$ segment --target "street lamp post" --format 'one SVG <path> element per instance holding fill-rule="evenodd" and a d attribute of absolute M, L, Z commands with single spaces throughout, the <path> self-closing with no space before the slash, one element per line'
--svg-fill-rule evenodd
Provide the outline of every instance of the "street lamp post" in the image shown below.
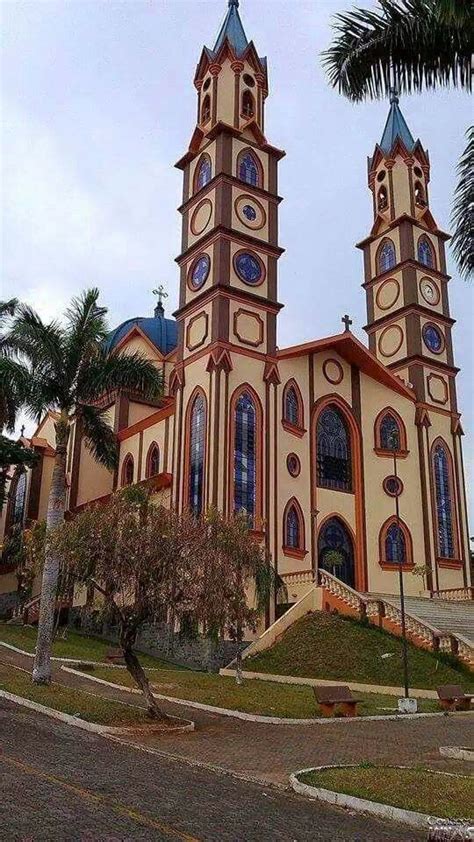
<path fill-rule="evenodd" d="M 404 694 L 405 700 L 409 698 L 408 658 L 408 651 L 406 633 L 405 608 L 404 591 L 403 568 L 402 547 L 400 539 L 400 523 L 399 500 L 399 483 L 397 469 L 398 434 L 394 432 L 391 437 L 391 442 L 393 450 L 393 455 L 394 475 L 396 483 L 395 506 L 397 534 L 397 555 L 399 579 L 402 643 L 403 670 L 404 680 Z"/>

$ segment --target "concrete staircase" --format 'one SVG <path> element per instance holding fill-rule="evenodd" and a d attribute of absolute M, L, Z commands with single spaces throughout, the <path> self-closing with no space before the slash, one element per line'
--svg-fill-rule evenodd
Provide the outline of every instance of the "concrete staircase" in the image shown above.
<path fill-rule="evenodd" d="M 474 601 L 455 601 L 439 598 L 429 598 L 406 596 L 405 601 L 405 609 L 407 614 L 414 615 L 429 625 L 449 634 L 460 635 L 469 641 L 474 648 Z M 394 596 L 370 594 L 376 596 L 400 609 L 400 599 Z"/>

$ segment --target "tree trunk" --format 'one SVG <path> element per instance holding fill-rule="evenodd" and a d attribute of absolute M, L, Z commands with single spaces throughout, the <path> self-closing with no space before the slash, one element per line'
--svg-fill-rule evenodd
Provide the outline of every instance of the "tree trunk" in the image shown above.
<path fill-rule="evenodd" d="M 51 659 L 54 621 L 60 560 L 54 552 L 50 549 L 46 534 L 45 558 L 42 579 L 41 596 L 36 649 L 33 671 L 33 681 L 37 684 L 49 684 L 51 680 Z M 46 522 L 47 532 L 61 523 L 64 519 L 66 488 L 65 476 L 66 472 L 66 455 L 69 436 L 69 421 L 66 413 L 62 413 L 60 418 L 55 426 L 56 432 L 56 454 L 48 503 L 47 518 Z"/>
<path fill-rule="evenodd" d="M 154 719 L 163 721 L 169 718 L 165 713 L 160 710 L 152 693 L 148 679 L 138 659 L 133 650 L 136 639 L 136 627 L 128 623 L 122 618 L 120 633 L 120 644 L 127 669 L 135 682 L 143 694 L 147 705 L 148 714 Z"/>
<path fill-rule="evenodd" d="M 236 667 L 236 684 L 240 686 L 243 682 L 242 667 L 242 640 L 243 634 L 242 627 L 240 622 L 238 622 L 237 627 L 237 642 Z"/>

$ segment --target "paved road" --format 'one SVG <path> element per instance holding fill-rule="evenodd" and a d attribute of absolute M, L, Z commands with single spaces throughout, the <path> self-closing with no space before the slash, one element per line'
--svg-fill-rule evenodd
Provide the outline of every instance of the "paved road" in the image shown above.
<path fill-rule="evenodd" d="M 12 842 L 127 842 L 131 840 L 167 840 L 233 842 L 268 842 L 315 840 L 357 840 L 371 842 L 422 840 L 424 836 L 392 824 L 351 814 L 338 809 L 308 802 L 294 794 L 281 791 L 152 754 L 67 726 L 0 699 L 0 840 Z M 188 737 L 182 734 L 183 746 Z"/>

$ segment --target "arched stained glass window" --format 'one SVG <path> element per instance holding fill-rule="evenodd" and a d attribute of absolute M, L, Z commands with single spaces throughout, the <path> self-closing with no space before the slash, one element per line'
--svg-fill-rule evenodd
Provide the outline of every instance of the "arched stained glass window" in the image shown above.
<path fill-rule="evenodd" d="M 438 545 L 440 557 L 445 558 L 454 558 L 455 554 L 451 484 L 450 475 L 450 457 L 444 444 L 440 443 L 435 446 L 433 453 L 433 465 L 435 493 Z"/>
<path fill-rule="evenodd" d="M 300 522 L 296 508 L 293 504 L 289 509 L 286 516 L 285 533 L 285 545 L 290 548 L 297 549 L 300 547 L 300 542 L 301 538 L 300 533 Z"/>
<path fill-rule="evenodd" d="M 199 190 L 203 188 L 211 180 L 212 176 L 212 168 L 211 161 L 210 157 L 206 153 L 202 158 L 198 166 L 197 176 L 196 181 L 196 189 Z"/>
<path fill-rule="evenodd" d="M 351 587 L 355 587 L 355 571 L 353 542 L 348 530 L 343 522 L 337 517 L 332 517 L 321 527 L 318 538 L 318 552 L 319 566 L 343 581 Z"/>
<path fill-rule="evenodd" d="M 378 257 L 378 270 L 379 274 L 388 271 L 395 266 L 396 260 L 395 248 L 393 242 L 390 240 L 386 240 L 381 247 Z"/>
<path fill-rule="evenodd" d="M 234 472 L 234 512 L 246 512 L 253 523 L 256 511 L 256 410 L 254 402 L 249 392 L 243 392 L 238 399 L 235 408 Z"/>
<path fill-rule="evenodd" d="M 387 412 L 383 417 L 380 423 L 380 447 L 385 450 L 399 450 L 401 447 L 401 441 L 400 428 L 397 420 L 391 413 Z"/>
<path fill-rule="evenodd" d="M 396 523 L 392 523 L 386 531 L 385 540 L 385 561 L 389 563 L 405 563 L 407 559 L 406 552 L 406 544 L 404 532 L 400 526 L 400 529 Z"/>
<path fill-rule="evenodd" d="M 290 386 L 286 391 L 285 398 L 285 420 L 296 426 L 300 425 L 301 421 L 299 414 L 299 403 L 297 394 L 294 386 Z"/>
<path fill-rule="evenodd" d="M 155 443 L 153 443 L 150 448 L 148 453 L 146 475 L 148 477 L 154 476 L 159 473 L 160 461 L 160 457 L 158 445 Z"/>
<path fill-rule="evenodd" d="M 204 466 L 205 442 L 206 411 L 204 398 L 202 394 L 198 393 L 194 399 L 190 415 L 189 460 L 189 476 L 188 499 L 189 506 L 195 515 L 201 515 L 203 506 Z"/>
<path fill-rule="evenodd" d="M 249 151 L 247 151 L 239 157 L 238 173 L 239 179 L 253 186 L 259 186 L 259 171 L 255 156 Z"/>
<path fill-rule="evenodd" d="M 27 476 L 25 471 L 23 471 L 18 477 L 16 485 L 13 509 L 13 524 L 19 524 L 23 522 L 26 498 Z"/>
<path fill-rule="evenodd" d="M 421 237 L 418 242 L 417 255 L 418 253 L 418 261 L 424 265 L 430 268 L 434 268 L 435 265 L 434 260 L 433 248 L 432 248 L 431 244 L 426 237 Z"/>
<path fill-rule="evenodd" d="M 122 485 L 132 485 L 134 478 L 134 461 L 132 455 L 128 454 L 125 458 L 123 463 L 122 472 Z"/>
<path fill-rule="evenodd" d="M 344 417 L 336 406 L 331 405 L 322 411 L 318 418 L 316 434 L 317 438 L 316 448 L 317 452 L 317 475 L 318 485 L 336 490 L 352 491 L 351 451 L 350 436 Z"/>

